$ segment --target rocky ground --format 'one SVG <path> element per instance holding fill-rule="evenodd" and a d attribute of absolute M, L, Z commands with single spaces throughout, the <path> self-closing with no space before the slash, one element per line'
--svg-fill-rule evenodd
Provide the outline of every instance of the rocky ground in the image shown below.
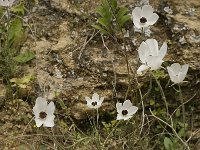
<path fill-rule="evenodd" d="M 111 39 L 104 37 L 105 43 L 109 49 L 104 47 L 101 36 L 90 26 L 96 21 L 95 7 L 101 3 L 97 0 L 46 0 L 41 2 L 37 6 L 33 6 L 28 14 L 30 21 L 33 25 L 32 32 L 22 48 L 22 51 L 31 50 L 36 53 L 36 59 L 23 68 L 25 74 L 33 74 L 36 78 L 33 84 L 29 85 L 28 90 L 21 90 L 17 99 L 7 102 L 5 106 L 1 103 L 0 114 L 0 137 L 6 138 L 10 141 L 3 141 L 8 146 L 18 146 L 17 138 L 23 143 L 22 132 L 23 130 L 25 135 L 37 133 L 33 122 L 25 128 L 33 116 L 32 112 L 32 108 L 35 102 L 34 99 L 38 96 L 44 96 L 60 105 L 59 101 L 62 100 L 67 108 L 62 111 L 57 112 L 58 119 L 55 121 L 59 122 L 67 119 L 61 114 L 66 114 L 81 124 L 92 111 L 85 105 L 85 96 L 90 96 L 92 93 L 97 92 L 105 97 L 105 102 L 100 113 L 102 120 L 108 120 L 104 118 L 113 112 L 117 100 L 123 100 L 127 89 L 128 83 L 126 63 L 123 51 L 122 41 L 118 45 Z M 175 62 L 186 63 L 190 65 L 189 71 L 186 79 L 188 82 L 183 84 L 183 94 L 186 100 L 191 99 L 186 105 L 188 121 L 190 124 L 191 132 L 200 128 L 200 119 L 199 115 L 200 105 L 200 29 L 200 4 L 199 0 L 181 1 L 165 0 L 161 1 L 157 0 L 150 0 L 150 4 L 155 8 L 160 17 L 160 19 L 152 29 L 151 37 L 157 39 L 161 45 L 164 41 L 168 41 L 168 51 L 164 61 L 170 63 Z M 134 34 L 132 26 L 130 21 L 130 25 L 125 28 L 129 33 L 129 37 L 127 38 L 128 44 L 129 63 L 132 69 L 131 75 L 135 77 L 135 72 L 138 67 L 138 59 L 137 48 L 140 44 L 142 39 L 139 33 Z M 128 0 L 120 0 L 120 4 L 126 6 L 131 10 L 139 3 Z M 198 150 L 200 146 L 199 133 L 194 136 L 194 149 Z M 0 98 L 3 99 L 6 94 L 5 86 L 0 83 Z M 139 83 L 142 85 L 148 84 L 148 77 L 138 77 Z M 174 95 L 167 94 L 170 102 L 180 103 Z M 163 85 L 168 84 L 164 81 L 170 79 L 166 77 L 163 80 Z M 133 81 L 132 86 L 137 88 L 137 83 Z M 55 98 L 55 91 L 61 94 Z M 170 92 L 169 87 L 165 90 Z M 115 119 L 110 116 L 110 120 Z M 133 96 L 129 94 L 128 98 Z"/>

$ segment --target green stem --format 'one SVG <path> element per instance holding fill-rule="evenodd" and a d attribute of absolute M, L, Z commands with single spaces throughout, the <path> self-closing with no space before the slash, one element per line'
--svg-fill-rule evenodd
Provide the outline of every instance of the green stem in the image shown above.
<path fill-rule="evenodd" d="M 181 88 L 180 84 L 178 84 L 180 95 L 180 97 L 182 105 L 182 121 L 184 125 L 184 140 L 185 138 L 185 107 L 183 97 Z"/>
<path fill-rule="evenodd" d="M 157 78 L 155 77 L 153 73 L 151 73 L 155 79 L 156 82 L 160 90 L 162 98 L 165 104 L 166 108 L 167 117 L 170 117 L 168 116 L 169 114 L 167 101 L 165 95 L 165 94 L 161 85 Z"/>
<path fill-rule="evenodd" d="M 99 115 L 98 108 L 95 110 L 97 110 L 97 129 L 99 129 L 99 125 L 98 124 L 99 124 L 98 119 L 99 121 Z"/>
<path fill-rule="evenodd" d="M 99 116 L 98 107 L 96 110 L 97 115 L 96 118 L 96 125 L 95 122 L 95 117 L 93 116 L 93 123 L 95 130 L 95 138 L 97 139 L 98 143 L 96 143 L 97 145 L 97 149 L 101 149 L 101 143 L 99 131 Z M 93 111 L 93 115 L 95 114 Z"/>

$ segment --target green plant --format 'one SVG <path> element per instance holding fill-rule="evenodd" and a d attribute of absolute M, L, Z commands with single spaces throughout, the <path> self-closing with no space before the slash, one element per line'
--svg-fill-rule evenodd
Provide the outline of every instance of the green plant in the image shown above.
<path fill-rule="evenodd" d="M 26 76 L 25 76 L 21 78 L 14 78 L 10 79 L 10 82 L 13 84 L 10 86 L 22 88 L 26 88 L 29 83 L 34 79 L 34 76 L 32 75 L 28 75 Z"/>
<path fill-rule="evenodd" d="M 164 146 L 166 150 L 174 150 L 181 149 L 182 147 L 182 145 L 177 137 L 165 137 L 164 140 Z M 173 127 L 177 132 L 178 130 L 177 134 L 180 138 L 184 138 L 185 134 L 185 130 L 187 129 L 188 125 L 189 124 L 185 124 L 181 122 L 177 119 L 175 119 L 173 122 Z M 180 109 L 178 109 L 175 114 L 176 118 L 177 118 L 181 116 L 180 111 Z"/>
<path fill-rule="evenodd" d="M 11 7 L 0 7 L 0 19 L 1 17 L 0 28 L 0 76 L 2 76 L 7 82 L 11 78 L 16 75 L 19 70 L 19 63 L 25 63 L 31 60 L 35 57 L 34 53 L 29 51 L 25 52 L 22 54 L 20 54 L 21 45 L 24 43 L 27 37 L 27 31 L 25 26 L 24 25 L 24 21 L 22 17 L 25 13 L 25 10 L 24 3 L 20 3 Z"/>
<path fill-rule="evenodd" d="M 98 24 L 92 25 L 95 29 L 99 30 L 102 34 L 108 34 L 112 35 L 119 31 L 124 27 L 125 23 L 131 19 L 130 15 L 126 14 L 130 11 L 125 7 L 119 7 L 116 0 L 102 0 L 101 2 L 101 6 L 99 6 L 96 8 L 96 12 L 101 16 L 97 19 Z"/>

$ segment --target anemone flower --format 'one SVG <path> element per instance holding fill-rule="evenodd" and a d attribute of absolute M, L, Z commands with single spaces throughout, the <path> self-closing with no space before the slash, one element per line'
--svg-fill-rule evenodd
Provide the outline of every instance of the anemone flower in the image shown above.
<path fill-rule="evenodd" d="M 85 97 L 86 102 L 87 100 L 87 105 L 89 108 L 93 108 L 96 109 L 100 107 L 101 106 L 104 99 L 104 97 L 101 97 L 101 99 L 97 93 L 94 93 L 91 100 L 89 97 Z"/>
<path fill-rule="evenodd" d="M 165 41 L 159 50 L 158 46 L 158 42 L 154 39 L 148 39 L 144 42 L 142 42 L 138 50 L 139 57 L 142 64 L 137 71 L 137 74 L 142 74 L 142 72 L 150 68 L 152 70 L 156 70 L 160 68 L 162 64 L 163 60 L 164 57 L 167 51 L 167 45 Z"/>
<path fill-rule="evenodd" d="M 130 118 L 137 112 L 138 108 L 138 107 L 132 105 L 131 101 L 130 100 L 126 100 L 123 104 L 118 102 L 116 105 L 117 111 L 118 112 L 117 116 L 117 120 L 128 120 Z"/>
<path fill-rule="evenodd" d="M 35 107 L 34 105 L 33 110 L 35 117 L 36 126 L 39 127 L 43 124 L 43 126 L 48 127 L 53 127 L 54 125 L 54 121 L 55 115 L 54 117 L 55 106 L 53 102 L 51 102 L 48 104 L 47 105 L 47 100 L 45 98 L 39 97 L 36 100 Z"/>
<path fill-rule="evenodd" d="M 11 7 L 14 3 L 15 0 L 0 0 L 0 6 L 7 7 Z"/>
<path fill-rule="evenodd" d="M 156 13 L 152 12 L 154 11 L 152 7 L 153 6 L 147 5 L 145 5 L 141 7 L 136 7 L 132 12 L 132 16 L 134 25 L 139 29 L 141 28 L 145 28 L 151 25 L 155 24 L 159 17 Z"/>
<path fill-rule="evenodd" d="M 182 67 L 179 63 L 175 63 L 170 66 L 168 67 L 167 68 L 171 81 L 175 83 L 175 84 L 183 82 L 184 78 L 185 79 L 189 66 L 188 64 L 182 65 Z"/>

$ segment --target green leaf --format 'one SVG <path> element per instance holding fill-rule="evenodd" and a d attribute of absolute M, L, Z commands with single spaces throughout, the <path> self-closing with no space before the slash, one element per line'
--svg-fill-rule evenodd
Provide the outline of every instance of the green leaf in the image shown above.
<path fill-rule="evenodd" d="M 15 57 L 14 56 L 14 60 L 20 63 L 25 63 L 35 58 L 35 54 L 34 53 L 30 51 L 26 51 L 26 52 Z"/>
<path fill-rule="evenodd" d="M 102 6 L 98 6 L 96 9 L 96 12 L 103 18 L 107 19 L 108 20 L 112 20 L 112 12 L 110 11 L 111 10 Z"/>
<path fill-rule="evenodd" d="M 39 150 L 47 150 L 47 147 L 44 145 L 40 145 L 39 148 Z"/>
<path fill-rule="evenodd" d="M 116 11 L 117 7 L 117 0 L 106 0 L 109 1 L 111 6 L 114 11 Z"/>
<path fill-rule="evenodd" d="M 181 116 L 181 111 L 182 110 L 178 109 L 175 114 L 176 114 L 176 116 L 177 118 Z"/>
<path fill-rule="evenodd" d="M 116 14 L 117 18 L 119 18 L 123 16 L 127 13 L 129 12 L 128 8 L 124 7 L 120 7 L 118 13 Z"/>
<path fill-rule="evenodd" d="M 183 128 L 181 128 L 178 133 L 179 136 L 182 137 L 185 135 L 185 129 Z"/>
<path fill-rule="evenodd" d="M 109 31 L 111 28 L 111 23 L 105 18 L 100 18 L 97 20 L 98 22 L 99 23 L 103 26 Z"/>
<path fill-rule="evenodd" d="M 131 19 L 131 16 L 130 15 L 126 15 L 124 16 L 123 16 L 118 19 L 119 21 L 120 28 L 121 27 L 123 27 L 125 23 Z"/>
<path fill-rule="evenodd" d="M 14 5 L 16 6 L 12 7 L 11 11 L 15 13 L 17 13 L 23 15 L 24 15 L 25 11 L 25 8 L 23 3 L 18 4 L 20 5 Z"/>
<path fill-rule="evenodd" d="M 154 71 L 153 72 L 154 76 L 158 79 L 160 78 L 164 78 L 166 75 L 164 71 L 162 70 L 156 70 Z"/>
<path fill-rule="evenodd" d="M 98 6 L 96 9 L 96 13 L 97 13 L 103 17 L 107 18 L 111 18 L 112 16 L 112 14 L 109 9 L 105 8 L 102 6 Z"/>
<path fill-rule="evenodd" d="M 34 78 L 34 76 L 32 75 L 28 75 L 26 76 L 25 76 L 21 78 L 14 78 L 10 79 L 10 82 L 13 84 L 11 86 L 13 87 L 17 86 L 21 88 L 26 88 L 29 82 L 31 82 Z"/>
<path fill-rule="evenodd" d="M 96 9 L 96 14 L 97 12 L 100 16 L 101 14 L 101 18 L 102 17 L 106 16 L 106 12 L 104 8 L 102 6 L 98 6 Z"/>
<path fill-rule="evenodd" d="M 0 8 L 0 19 L 2 17 L 4 13 L 4 10 L 1 6 Z"/>
<path fill-rule="evenodd" d="M 104 9 L 109 10 L 110 8 L 110 7 L 107 0 L 102 0 L 101 3 Z"/>
<path fill-rule="evenodd" d="M 183 123 L 179 121 L 179 123 L 178 121 L 179 126 L 183 128 L 184 127 L 184 123 Z M 187 122 L 186 124 L 185 122 L 185 128 L 189 127 L 188 126 Z"/>
<path fill-rule="evenodd" d="M 152 107 L 155 103 L 155 100 L 153 99 L 150 100 L 150 104 Z"/>
<path fill-rule="evenodd" d="M 171 150 L 173 145 L 173 144 L 170 138 L 166 137 L 164 139 L 164 146 L 166 149 L 167 150 Z"/>
<path fill-rule="evenodd" d="M 19 19 L 15 19 L 15 20 L 11 22 L 8 32 L 8 36 L 9 46 L 14 45 L 12 44 L 16 45 L 18 44 L 19 46 L 21 42 L 24 37 L 24 30 L 22 25 L 22 21 Z"/>
<path fill-rule="evenodd" d="M 92 25 L 92 27 L 93 27 L 101 32 L 101 34 L 109 34 L 107 31 L 98 25 Z"/>

